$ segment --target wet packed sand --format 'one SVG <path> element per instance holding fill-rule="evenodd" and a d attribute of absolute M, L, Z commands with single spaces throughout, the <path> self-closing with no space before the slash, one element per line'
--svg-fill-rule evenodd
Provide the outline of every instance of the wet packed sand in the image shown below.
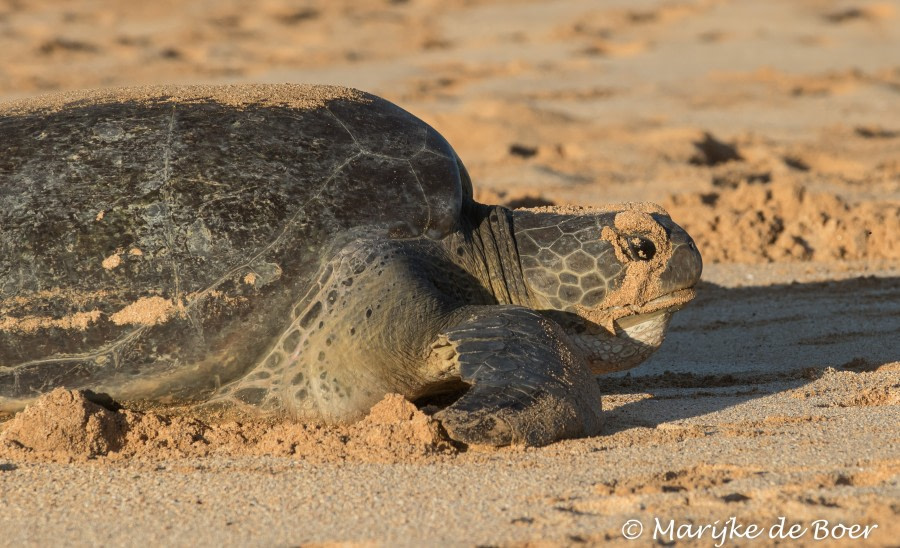
<path fill-rule="evenodd" d="M 303 543 L 565 545 L 610 541 L 626 544 L 622 527 L 635 518 L 644 525 L 643 541 L 653 541 L 655 525 L 735 523 L 761 526 L 764 545 L 780 517 L 806 528 L 802 544 L 860 544 L 847 538 L 815 541 L 814 521 L 871 527 L 866 545 L 890 545 L 900 534 L 900 129 L 900 6 L 893 2 L 771 1 L 602 2 L 452 1 L 288 3 L 272 2 L 158 2 L 124 8 L 113 2 L 0 2 L 0 97 L 8 99 L 86 87 L 178 83 L 269 82 L 334 83 L 366 89 L 398 103 L 442 131 L 466 163 L 481 201 L 520 206 L 646 201 L 661 203 L 698 241 L 706 266 L 696 301 L 675 316 L 665 345 L 647 364 L 602 379 L 606 423 L 602 435 L 543 448 L 462 451 L 447 444 L 427 415 L 392 397 L 356 426 L 337 427 L 240 421 L 127 409 L 113 412 L 64 391 L 0 426 L 0 544 L 248 544 Z"/>

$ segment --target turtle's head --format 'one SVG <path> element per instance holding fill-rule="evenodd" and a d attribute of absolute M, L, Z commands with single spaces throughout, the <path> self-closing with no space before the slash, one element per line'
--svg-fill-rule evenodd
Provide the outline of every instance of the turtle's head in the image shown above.
<path fill-rule="evenodd" d="M 661 343 L 671 315 L 694 297 L 693 287 L 699 280 L 702 268 L 699 251 L 690 236 L 669 217 L 665 210 L 653 204 L 638 203 L 612 206 L 606 209 L 559 207 L 513 210 L 513 225 L 522 271 L 534 305 L 545 311 L 563 327 L 596 373 L 610 372 L 630 368 L 645 360 Z"/>

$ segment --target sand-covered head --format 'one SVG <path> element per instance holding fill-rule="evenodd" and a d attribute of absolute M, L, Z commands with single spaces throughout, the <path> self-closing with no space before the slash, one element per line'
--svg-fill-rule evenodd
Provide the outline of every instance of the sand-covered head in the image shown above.
<path fill-rule="evenodd" d="M 670 218 L 664 209 L 653 203 L 624 203 L 598 207 L 550 206 L 512 210 L 512 222 L 523 276 L 535 308 L 541 310 L 562 326 L 580 355 L 595 373 L 605 373 L 633 368 L 645 360 L 661 345 L 672 314 L 693 299 L 702 268 L 700 253 L 690 236 Z"/>
<path fill-rule="evenodd" d="M 702 267 L 700 255 L 690 236 L 673 221 L 662 207 L 652 203 L 631 202 L 597 207 L 551 206 L 517 209 L 513 214 L 523 272 L 536 297 L 538 306 L 574 311 L 584 318 L 614 333 L 612 322 L 623 317 L 682 305 L 693 297 L 691 288 L 698 282 Z"/>

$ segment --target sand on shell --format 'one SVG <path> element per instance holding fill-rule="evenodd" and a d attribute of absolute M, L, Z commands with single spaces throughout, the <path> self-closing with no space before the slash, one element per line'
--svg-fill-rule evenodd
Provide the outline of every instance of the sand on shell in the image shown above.
<path fill-rule="evenodd" d="M 191 103 L 210 101 L 239 108 L 245 108 L 251 105 L 276 106 L 298 109 L 311 109 L 323 107 L 330 101 L 340 99 L 363 102 L 372 101 L 363 93 L 354 89 L 336 86 L 301 84 L 231 84 L 227 85 L 193 85 L 189 86 L 167 85 L 154 85 L 135 87 L 122 87 L 79 90 L 51 94 L 5 103 L 0 108 L 0 114 L 7 116 L 28 115 L 44 112 L 54 112 L 70 106 L 123 102 L 148 103 L 162 102 Z"/>
<path fill-rule="evenodd" d="M 464 450 L 446 445 L 427 415 L 396 399 L 382 403 L 363 424 L 335 427 L 265 421 L 217 421 L 189 413 L 107 408 L 64 390 L 0 425 L 0 543 L 14 545 L 305 545 L 634 545 L 622 535 L 629 519 L 644 524 L 644 543 L 673 541 L 653 536 L 654 522 L 704 525 L 730 519 L 768 529 L 778 523 L 877 526 L 866 539 L 759 539 L 756 544 L 888 546 L 900 539 L 900 432 L 897 395 L 900 390 L 900 100 L 900 10 L 893 2 L 859 0 L 626 2 L 498 0 L 256 2 L 119 2 L 0 2 L 0 97 L 30 104 L 47 91 L 85 98 L 82 88 L 165 86 L 192 84 L 326 83 L 373 92 L 424 118 L 446 137 L 467 166 L 479 201 L 518 207 L 601 207 L 609 202 L 658 202 L 695 238 L 704 258 L 704 276 L 693 302 L 675 315 L 663 349 L 635 370 L 601 377 L 604 426 L 601 435 L 536 449 Z M 16 323 L 17 296 L 0 283 L 0 336 L 32 325 Z M 70 331 L 90 319 L 97 294 L 65 296 L 83 307 L 77 322 L 52 327 Z M 233 87 L 233 105 L 257 102 L 261 94 Z M 67 288 L 50 288 L 41 299 L 57 299 Z M 125 252 L 112 247 L 98 260 Z M 51 321 L 36 312 L 29 321 Z"/>

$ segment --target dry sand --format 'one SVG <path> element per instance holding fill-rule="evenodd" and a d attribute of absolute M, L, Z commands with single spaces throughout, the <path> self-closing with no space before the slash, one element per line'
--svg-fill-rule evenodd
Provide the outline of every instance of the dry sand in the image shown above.
<path fill-rule="evenodd" d="M 44 92 L 97 86 L 237 82 L 328 83 L 362 88 L 399 103 L 441 130 L 467 164 L 481 201 L 527 206 L 643 201 L 660 202 L 696 238 L 707 264 L 696 301 L 675 316 L 667 342 L 652 359 L 632 371 L 603 378 L 606 423 L 602 435 L 543 448 L 460 451 L 445 442 L 428 416 L 396 398 L 385 401 L 362 423 L 346 427 L 223 421 L 105 408 L 63 391 L 0 427 L 0 545 L 192 544 L 565 545 L 606 542 L 625 544 L 622 525 L 634 518 L 644 523 L 643 545 L 653 542 L 654 518 L 665 524 L 756 524 L 766 531 L 754 544 L 772 544 L 768 529 L 781 518 L 811 528 L 814 520 L 877 526 L 865 540 L 815 540 L 812 528 L 786 545 L 897 545 L 900 532 L 900 106 L 900 3 L 843 0 L 747 1 L 450 0 L 291 2 L 285 0 L 118 3 L 107 0 L 10 2 L 0 0 L 0 99 L 22 99 Z M 708 531 L 700 544 L 715 544 Z"/>

